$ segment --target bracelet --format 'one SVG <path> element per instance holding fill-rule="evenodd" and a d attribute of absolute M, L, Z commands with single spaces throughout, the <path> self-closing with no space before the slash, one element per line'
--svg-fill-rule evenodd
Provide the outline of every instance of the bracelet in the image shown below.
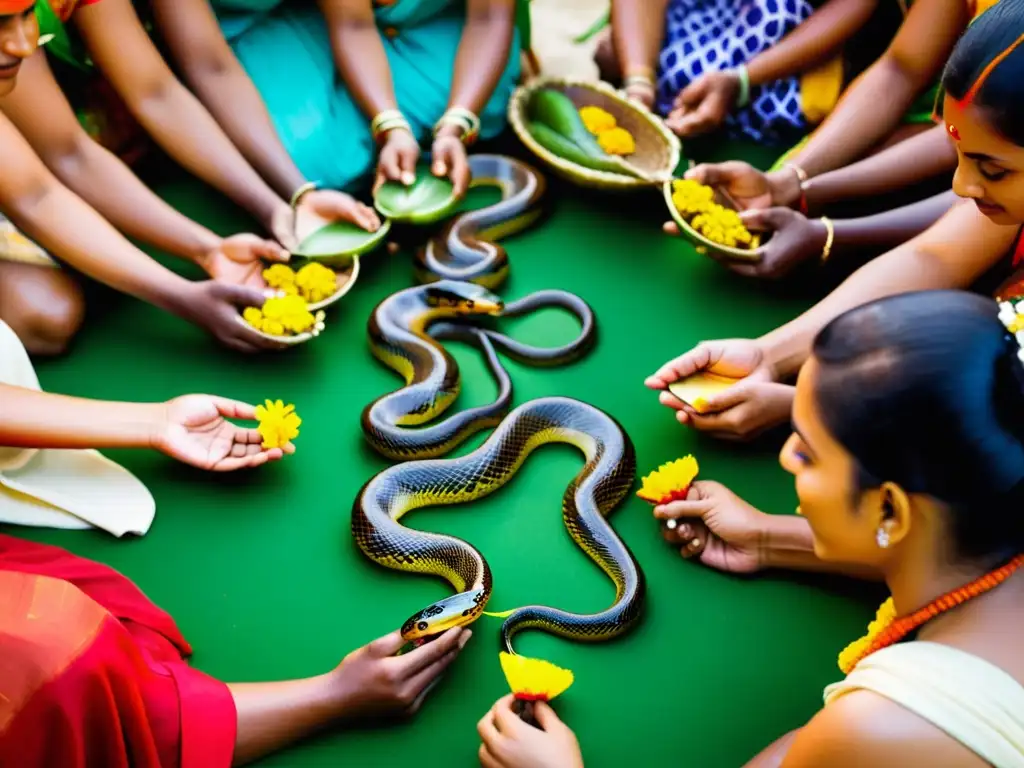
<path fill-rule="evenodd" d="M 737 108 L 744 108 L 750 103 L 750 89 L 749 74 L 746 65 L 740 65 L 734 70 L 739 80 L 739 93 L 736 102 Z"/>
<path fill-rule="evenodd" d="M 834 241 L 834 226 L 832 222 L 829 218 L 823 216 L 820 219 L 825 225 L 827 233 L 827 238 L 820 258 L 821 263 L 825 263 L 830 256 Z"/>
<path fill-rule="evenodd" d="M 372 121 L 370 127 L 372 136 L 375 142 L 379 141 L 380 137 L 392 130 L 397 129 L 403 129 L 412 134 L 412 128 L 400 111 L 395 109 L 381 111 Z"/>
<path fill-rule="evenodd" d="M 317 182 L 306 182 L 295 190 L 290 199 L 289 204 L 292 209 L 296 208 L 299 203 L 305 194 L 316 189 L 320 186 Z"/>
<path fill-rule="evenodd" d="M 790 169 L 795 173 L 802 186 L 802 184 L 807 182 L 809 178 L 805 170 L 797 164 L 788 161 L 783 167 Z"/>
<path fill-rule="evenodd" d="M 623 89 L 626 90 L 633 86 L 641 86 L 650 90 L 654 91 L 656 88 L 653 78 L 647 75 L 634 74 L 625 78 L 623 82 Z"/>
<path fill-rule="evenodd" d="M 479 137 L 481 122 L 478 116 L 470 110 L 460 107 L 450 107 L 435 124 L 433 133 L 436 136 L 440 129 L 447 125 L 453 125 L 462 129 L 461 141 L 468 146 L 473 143 Z"/>

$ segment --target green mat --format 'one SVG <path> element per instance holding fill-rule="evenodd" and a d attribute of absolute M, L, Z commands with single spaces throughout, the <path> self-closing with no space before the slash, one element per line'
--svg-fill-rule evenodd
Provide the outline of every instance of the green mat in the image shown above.
<path fill-rule="evenodd" d="M 140 302 L 102 294 L 71 357 L 37 366 L 47 390 L 105 399 L 161 400 L 189 392 L 210 392 L 254 402 L 270 397 L 294 403 L 304 421 L 295 456 L 259 471 L 226 477 L 195 472 L 147 452 L 108 452 L 148 483 L 158 503 L 156 522 L 146 538 L 118 541 L 99 533 L 3 529 L 110 564 L 135 580 L 154 601 L 172 614 L 195 649 L 194 665 L 227 681 L 277 680 L 321 673 L 335 666 L 348 651 L 398 627 L 412 612 L 452 591 L 445 583 L 377 568 L 357 553 L 348 530 L 352 502 L 363 482 L 388 464 L 365 447 L 358 426 L 363 406 L 401 381 L 371 358 L 365 343 L 367 317 L 378 302 L 411 283 L 411 254 L 365 256 L 360 283 L 329 315 L 321 338 L 289 352 L 250 358 L 224 351 L 197 329 Z M 647 503 L 632 497 L 614 514 L 613 523 L 645 568 L 649 588 L 646 620 L 635 632 L 615 642 L 581 646 L 535 633 L 521 635 L 516 649 L 574 669 L 577 683 L 558 701 L 558 711 L 579 733 L 588 766 L 677 765 L 735 768 L 781 734 L 801 724 L 820 706 L 822 688 L 839 677 L 835 654 L 863 630 L 876 604 L 845 582 L 772 575 L 751 579 L 732 577 L 683 560 L 661 539 Z M 777 466 L 778 441 L 750 448 L 713 441 L 680 427 L 641 382 L 665 360 L 705 338 L 757 335 L 793 317 L 811 300 L 736 277 L 659 230 L 664 214 L 660 192 L 630 197 L 591 194 L 551 181 L 549 219 L 507 242 L 513 271 L 501 293 L 510 300 L 542 288 L 568 289 L 591 302 L 599 321 L 600 342 L 592 354 L 574 366 L 542 371 L 508 361 L 518 404 L 536 397 L 566 394 L 589 402 L 619 419 L 636 444 L 641 474 L 691 451 L 700 459 L 703 477 L 717 479 L 765 510 L 791 514 L 796 504 L 791 478 Z M 494 569 L 493 611 L 536 602 L 586 612 L 604 609 L 614 597 L 611 583 L 570 540 L 562 525 L 559 504 L 566 485 L 581 467 L 580 456 L 568 447 L 546 447 L 534 454 L 510 485 L 479 504 L 414 512 L 407 524 L 465 538 L 481 549 Z M 415 720 L 386 730 L 334 730 L 260 763 L 265 766 L 475 766 L 476 721 L 507 688 L 498 663 L 498 619 L 478 621 L 473 640 Z M 226 202 L 194 182 L 178 179 L 157 188 L 172 203 L 223 233 L 249 226 Z M 452 345 L 466 383 L 456 408 L 489 401 L 496 391 L 474 349 Z M 553 345 L 574 336 L 575 322 L 553 311 L 507 325 L 521 339 Z M 494 200 L 482 191 L 469 201 L 475 205 Z"/>

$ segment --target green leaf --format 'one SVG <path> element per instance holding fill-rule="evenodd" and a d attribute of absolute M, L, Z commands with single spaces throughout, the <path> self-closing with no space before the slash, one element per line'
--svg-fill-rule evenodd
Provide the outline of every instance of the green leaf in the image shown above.
<path fill-rule="evenodd" d="M 375 206 L 380 213 L 390 219 L 416 224 L 429 224 L 443 219 L 455 209 L 459 202 L 454 193 L 454 187 L 449 179 L 435 177 L 426 166 L 420 166 L 417 170 L 417 177 L 413 184 L 407 187 L 399 182 L 387 182 L 380 187 L 374 197 Z"/>
<path fill-rule="evenodd" d="M 304 238 L 294 252 L 296 256 L 318 261 L 327 265 L 348 263 L 352 256 L 360 255 L 373 249 L 381 243 L 390 229 L 390 221 L 385 220 L 375 232 L 370 232 L 351 222 L 341 221 L 334 222 L 316 230 Z"/>

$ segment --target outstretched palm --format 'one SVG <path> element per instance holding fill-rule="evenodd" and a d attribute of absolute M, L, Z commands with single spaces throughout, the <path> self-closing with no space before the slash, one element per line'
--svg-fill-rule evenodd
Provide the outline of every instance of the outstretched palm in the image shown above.
<path fill-rule="evenodd" d="M 293 448 L 262 449 L 262 437 L 256 428 L 243 428 L 232 423 L 227 419 L 255 420 L 255 407 L 246 404 L 208 395 L 188 395 L 169 401 L 166 405 L 165 415 L 157 437 L 157 448 L 173 458 L 198 468 L 214 471 L 229 471 L 257 466 L 268 461 L 280 459 L 285 451 L 292 452 Z"/>

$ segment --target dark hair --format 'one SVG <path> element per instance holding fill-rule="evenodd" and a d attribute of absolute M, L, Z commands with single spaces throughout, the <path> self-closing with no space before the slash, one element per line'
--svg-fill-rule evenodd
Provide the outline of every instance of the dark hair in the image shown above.
<path fill-rule="evenodd" d="M 1024 367 L 1018 357 L 1019 346 L 998 318 L 998 305 L 991 299 L 960 291 L 923 291 L 888 297 L 851 310 L 832 321 L 815 339 L 812 354 L 819 367 L 813 394 L 826 428 L 857 462 L 857 489 L 876 488 L 884 482 L 895 482 L 909 493 L 928 495 L 949 508 L 957 555 L 968 560 L 1024 550 Z"/>
<path fill-rule="evenodd" d="M 990 124 L 1008 140 L 1020 146 L 1024 146 L 1024 43 L 1024 0 L 1000 0 L 970 24 L 956 45 L 946 64 L 942 79 L 942 89 L 955 100 L 973 102 L 983 109 Z"/>

